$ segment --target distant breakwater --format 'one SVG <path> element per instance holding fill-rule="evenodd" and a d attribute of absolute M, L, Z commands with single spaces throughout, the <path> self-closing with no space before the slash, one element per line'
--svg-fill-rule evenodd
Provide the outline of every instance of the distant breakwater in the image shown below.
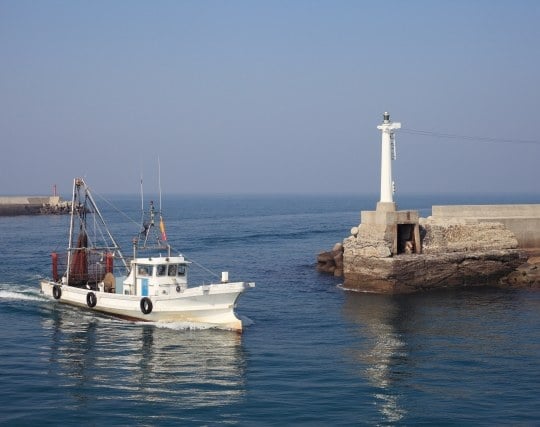
<path fill-rule="evenodd" d="M 36 215 L 61 214 L 69 213 L 71 203 L 63 200 L 58 196 L 4 196 L 0 198 L 0 216 Z"/>

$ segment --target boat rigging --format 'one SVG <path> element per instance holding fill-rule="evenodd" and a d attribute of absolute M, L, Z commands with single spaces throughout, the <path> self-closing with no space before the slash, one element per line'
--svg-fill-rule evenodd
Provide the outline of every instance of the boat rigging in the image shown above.
<path fill-rule="evenodd" d="M 143 228 L 133 240 L 133 259 L 127 260 L 109 229 L 88 187 L 82 178 L 75 178 L 74 182 L 67 254 L 67 261 L 63 263 L 64 255 L 52 253 L 53 279 L 41 280 L 40 285 L 43 294 L 58 302 L 86 308 L 127 319 L 160 322 L 173 322 L 180 321 L 204 323 L 215 327 L 242 331 L 242 322 L 235 314 L 237 300 L 243 292 L 255 286 L 254 282 L 229 282 L 227 271 L 222 273 L 221 282 L 194 286 L 189 286 L 188 275 L 191 262 L 182 255 L 171 255 L 171 247 L 168 243 L 161 208 L 159 212 L 159 234 L 156 227 L 156 209 L 151 201 L 148 217 L 143 220 Z M 168 254 L 164 257 L 155 251 L 166 248 Z M 139 254 L 144 249 L 145 255 Z M 114 265 L 120 262 L 119 268 Z"/>

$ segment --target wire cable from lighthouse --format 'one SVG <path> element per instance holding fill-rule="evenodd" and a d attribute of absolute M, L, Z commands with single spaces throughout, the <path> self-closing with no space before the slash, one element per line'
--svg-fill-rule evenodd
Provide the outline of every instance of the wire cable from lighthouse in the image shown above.
<path fill-rule="evenodd" d="M 400 131 L 406 134 L 425 136 L 439 138 L 461 140 L 476 143 L 490 143 L 513 144 L 523 144 L 540 145 L 540 141 L 536 140 L 509 139 L 503 138 L 484 137 L 453 134 L 429 131 L 425 130 L 414 129 L 408 128 L 402 128 Z"/>

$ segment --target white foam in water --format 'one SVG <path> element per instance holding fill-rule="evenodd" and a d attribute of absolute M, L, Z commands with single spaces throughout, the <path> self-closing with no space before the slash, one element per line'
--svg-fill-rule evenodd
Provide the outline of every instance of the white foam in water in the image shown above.
<path fill-rule="evenodd" d="M 254 324 L 254 321 L 246 316 L 239 315 L 238 317 L 242 322 L 243 327 L 248 327 Z"/>
<path fill-rule="evenodd" d="M 175 330 L 207 330 L 211 329 L 226 330 L 232 330 L 224 327 L 220 327 L 214 324 L 201 323 L 197 322 L 134 322 L 137 324 L 142 325 L 146 325 L 151 324 L 158 328 L 168 329 Z M 241 320 L 244 327 L 251 326 L 254 322 L 247 317 L 243 316 L 239 316 L 240 320 Z"/>
<path fill-rule="evenodd" d="M 138 324 L 143 325 L 147 325 L 151 324 L 158 328 L 168 329 L 175 330 L 205 330 L 215 328 L 215 325 L 202 323 L 186 322 L 135 322 Z"/>
<path fill-rule="evenodd" d="M 43 301 L 44 297 L 40 295 L 38 290 L 34 288 L 26 287 L 19 290 L 13 290 L 15 285 L 4 284 L 0 284 L 0 300 L 20 300 L 39 301 Z"/>

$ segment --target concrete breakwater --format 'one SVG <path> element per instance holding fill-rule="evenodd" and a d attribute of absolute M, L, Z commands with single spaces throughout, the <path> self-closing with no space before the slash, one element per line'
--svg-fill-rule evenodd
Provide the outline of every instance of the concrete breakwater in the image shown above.
<path fill-rule="evenodd" d="M 406 293 L 429 289 L 484 285 L 509 287 L 540 286 L 540 258 L 536 257 L 534 248 L 540 248 L 540 205 L 500 205 L 434 206 L 430 218 L 419 218 L 417 211 L 396 211 L 394 203 L 378 203 L 376 211 L 362 211 L 360 225 L 351 229 L 351 235 L 335 245 L 332 251 L 320 253 L 317 259 L 317 270 L 344 277 L 344 287 L 353 290 L 386 293 Z"/>
<path fill-rule="evenodd" d="M 70 208 L 70 202 L 64 201 L 58 196 L 5 196 L 0 198 L 0 216 L 32 215 L 47 214 L 61 214 L 68 213 Z"/>
<path fill-rule="evenodd" d="M 520 248 L 540 248 L 540 204 L 507 204 L 505 205 L 466 205 L 432 206 L 432 217 L 440 220 L 454 218 L 459 218 L 463 220 L 471 220 L 479 222 L 496 222 L 500 223 L 514 234 L 518 242 Z"/>

